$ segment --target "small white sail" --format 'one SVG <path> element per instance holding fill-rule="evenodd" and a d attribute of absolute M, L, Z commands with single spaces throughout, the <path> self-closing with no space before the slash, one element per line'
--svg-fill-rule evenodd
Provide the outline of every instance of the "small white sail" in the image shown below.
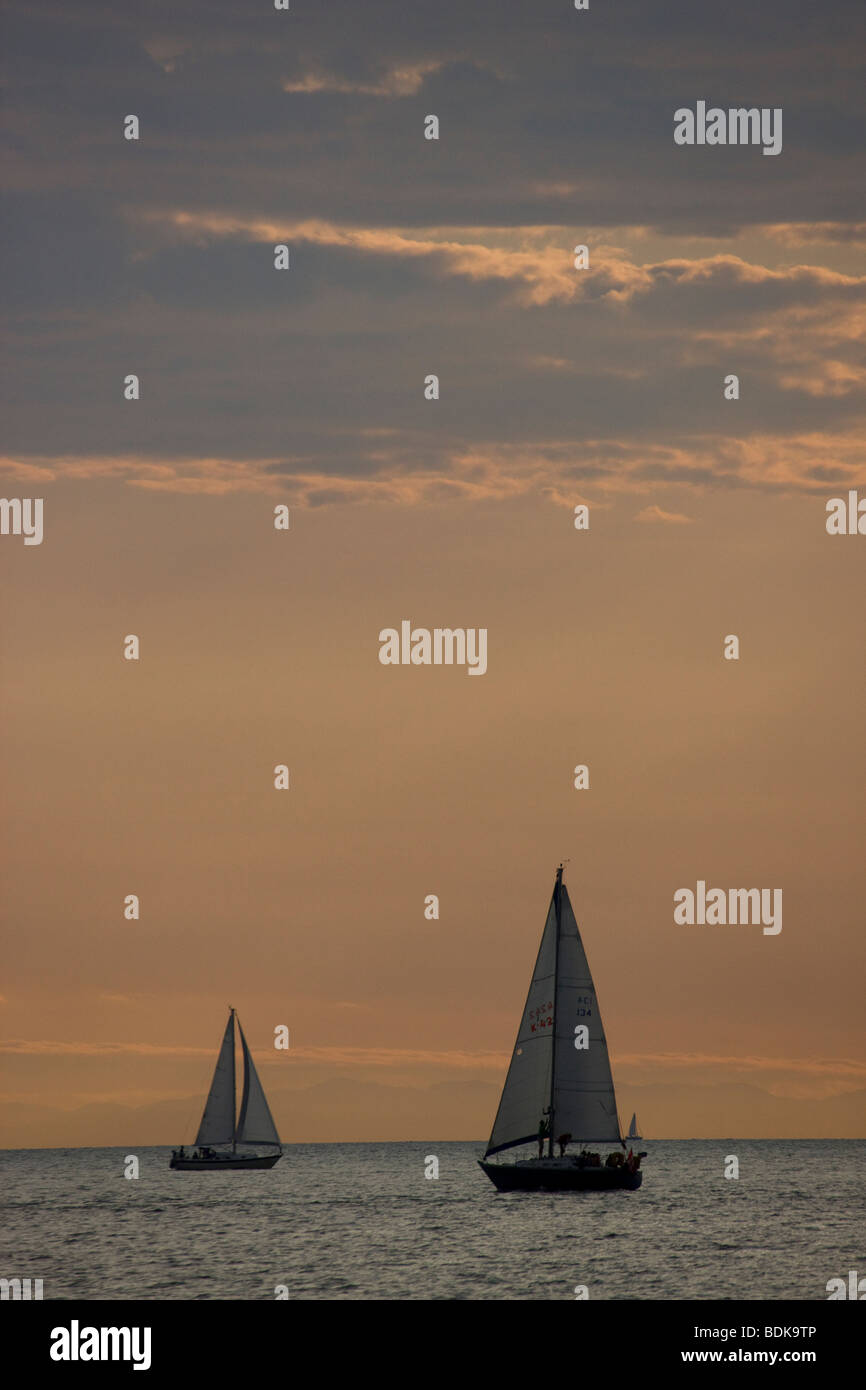
<path fill-rule="evenodd" d="M 280 1139 L 240 1023 L 238 1022 L 244 1062 L 244 1082 L 237 1134 L 237 1141 L 251 1144 L 271 1144 L 280 1145 Z"/>
<path fill-rule="evenodd" d="M 636 1113 L 633 1113 L 629 1127 L 627 1137 L 630 1140 L 637 1140 L 641 1138 L 636 1121 Z"/>
<path fill-rule="evenodd" d="M 581 1143 L 622 1143 L 606 1040 L 593 981 L 567 891 L 558 878 L 554 891 L 529 992 L 498 1111 L 486 1153 L 490 1154 L 536 1139 L 540 1121 L 552 1104 L 553 1139 L 566 1132 Z M 586 1027 L 588 1047 L 575 1047 L 581 1039 L 577 1029 Z M 557 905 L 560 925 L 557 933 Z"/>
<path fill-rule="evenodd" d="M 196 1146 L 230 1143 L 234 1141 L 235 1098 L 234 1014 L 230 1013 L 217 1061 L 210 1089 L 196 1140 Z"/>

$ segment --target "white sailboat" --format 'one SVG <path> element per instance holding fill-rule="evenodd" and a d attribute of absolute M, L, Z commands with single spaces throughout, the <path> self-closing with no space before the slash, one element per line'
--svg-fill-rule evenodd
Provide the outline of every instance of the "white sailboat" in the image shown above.
<path fill-rule="evenodd" d="M 480 1166 L 500 1191 L 529 1190 L 637 1189 L 641 1184 L 640 1154 L 625 1156 L 607 1047 L 595 989 L 560 865 L 515 1045 L 490 1139 Z M 537 1142 L 539 1156 L 508 1162 L 489 1162 L 495 1154 Z M 600 1153 L 590 1151 L 592 1145 L 618 1145 L 603 1162 Z M 568 1155 L 569 1144 L 579 1151 Z"/>
<path fill-rule="evenodd" d="M 640 1142 L 642 1137 L 639 1133 L 636 1118 L 636 1113 L 633 1113 L 626 1138 L 631 1142 Z"/>
<path fill-rule="evenodd" d="M 231 1008 L 204 1111 L 197 1135 L 195 1152 L 187 1155 L 183 1147 L 172 1151 L 171 1168 L 186 1171 L 192 1170 L 263 1169 L 274 1167 L 282 1155 L 281 1142 L 239 1020 L 237 1024 L 243 1055 L 243 1086 L 240 1110 L 236 1118 L 235 1010 Z M 239 1150 L 239 1145 L 252 1148 L 276 1146 L 278 1152 L 261 1154 Z"/>

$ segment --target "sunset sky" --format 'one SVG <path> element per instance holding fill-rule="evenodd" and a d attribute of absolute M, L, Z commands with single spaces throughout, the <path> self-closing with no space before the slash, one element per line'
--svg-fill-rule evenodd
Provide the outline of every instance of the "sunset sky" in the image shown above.
<path fill-rule="evenodd" d="M 289 12 L 237 1 L 135 4 L 13 0 L 5 6 L 3 498 L 44 498 L 43 544 L 0 535 L 0 677 L 4 956 L 0 1009 L 4 1147 L 178 1142 L 193 1139 L 229 1006 L 237 1007 L 284 1140 L 487 1139 L 560 859 L 599 991 L 623 1121 L 637 1108 L 645 1136 L 866 1136 L 864 973 L 864 537 L 827 535 L 826 502 L 866 485 L 866 233 L 862 187 L 864 5 L 638 3 L 465 0 L 293 0 Z M 672 894 L 702 879 L 712 886 L 783 888 L 784 929 L 675 925 Z M 674 110 L 697 103 L 783 109 L 784 148 L 675 146 Z M 412 625 L 488 629 L 488 669 L 381 666 L 378 633 Z M 291 269 L 274 270 L 274 244 L 290 246 Z M 123 400 L 126 374 L 140 376 L 141 400 Z M 141 660 L 123 660 L 125 635 L 139 635 Z M 290 1051 L 273 1050 L 275 1025 L 289 1025 Z M 273 529 L 277 504 L 291 507 L 291 530 Z M 722 658 L 727 634 L 740 636 L 740 661 Z M 589 765 L 590 789 L 573 789 L 575 765 Z M 122 137 L 128 113 L 140 117 L 139 141 Z M 291 789 L 274 790 L 274 765 L 285 763 Z M 440 896 L 440 920 L 424 919 L 426 895 Z M 142 901 L 138 923 L 122 914 L 129 893 Z M 574 530 L 577 504 L 590 506 L 589 530 Z M 723 398 L 727 374 L 739 375 L 740 399 Z M 428 114 L 439 116 L 440 140 L 423 138 Z M 575 245 L 589 246 L 589 268 L 574 269 Z"/>

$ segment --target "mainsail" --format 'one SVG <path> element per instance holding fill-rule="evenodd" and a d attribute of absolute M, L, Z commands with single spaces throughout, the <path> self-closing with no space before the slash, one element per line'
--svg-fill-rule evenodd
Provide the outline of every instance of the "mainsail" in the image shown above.
<path fill-rule="evenodd" d="M 237 1133 L 237 1141 L 253 1144 L 280 1144 L 280 1139 L 241 1026 L 238 1021 L 244 1064 L 244 1084 Z"/>
<path fill-rule="evenodd" d="M 636 1118 L 636 1113 L 633 1113 L 629 1127 L 627 1137 L 630 1140 L 636 1140 L 641 1138 L 638 1129 Z"/>
<path fill-rule="evenodd" d="M 237 1024 L 243 1053 L 244 1079 L 240 1112 L 235 1126 L 235 1012 L 232 1008 L 225 1031 L 204 1112 L 195 1143 L 198 1147 L 230 1143 L 234 1150 L 238 1142 L 253 1144 L 273 1144 L 279 1146 L 281 1142 L 239 1020 Z"/>
<path fill-rule="evenodd" d="M 560 868 L 557 878 L 517 1038 L 486 1156 L 537 1139 L 541 1118 L 549 1120 L 552 1141 L 565 1132 L 581 1143 L 622 1143 L 606 1041 L 593 980 Z"/>
<path fill-rule="evenodd" d="M 231 1011 L 226 1027 L 204 1111 L 195 1142 L 197 1146 L 232 1143 L 235 1137 L 235 1062 L 234 1039 L 234 1011 Z"/>

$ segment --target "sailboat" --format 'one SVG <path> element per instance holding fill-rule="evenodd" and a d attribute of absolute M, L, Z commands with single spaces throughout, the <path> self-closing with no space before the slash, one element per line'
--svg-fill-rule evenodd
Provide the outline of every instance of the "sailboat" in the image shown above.
<path fill-rule="evenodd" d="M 637 1189 L 643 1181 L 639 1163 L 646 1153 L 624 1152 L 608 1052 L 595 989 L 560 865 L 515 1045 L 490 1139 L 479 1166 L 500 1191 Z M 537 1142 L 539 1155 L 511 1162 L 490 1162 L 491 1157 L 504 1151 Z M 590 1145 L 618 1145 L 605 1160 Z M 569 1155 L 570 1145 L 579 1151 Z"/>
<path fill-rule="evenodd" d="M 636 1118 L 636 1113 L 633 1113 L 626 1138 L 628 1141 L 635 1142 L 640 1142 L 641 1136 L 639 1133 Z"/>
<path fill-rule="evenodd" d="M 270 1169 L 282 1156 L 281 1142 L 239 1020 L 237 1024 L 242 1049 L 244 1073 L 240 1111 L 236 1119 L 235 1009 L 230 1007 L 229 1018 L 220 1048 L 213 1077 L 192 1155 L 186 1154 L 183 1146 L 172 1152 L 170 1168 L 180 1170 Z M 240 1151 L 238 1145 L 277 1147 L 278 1152 L 263 1154 Z"/>

